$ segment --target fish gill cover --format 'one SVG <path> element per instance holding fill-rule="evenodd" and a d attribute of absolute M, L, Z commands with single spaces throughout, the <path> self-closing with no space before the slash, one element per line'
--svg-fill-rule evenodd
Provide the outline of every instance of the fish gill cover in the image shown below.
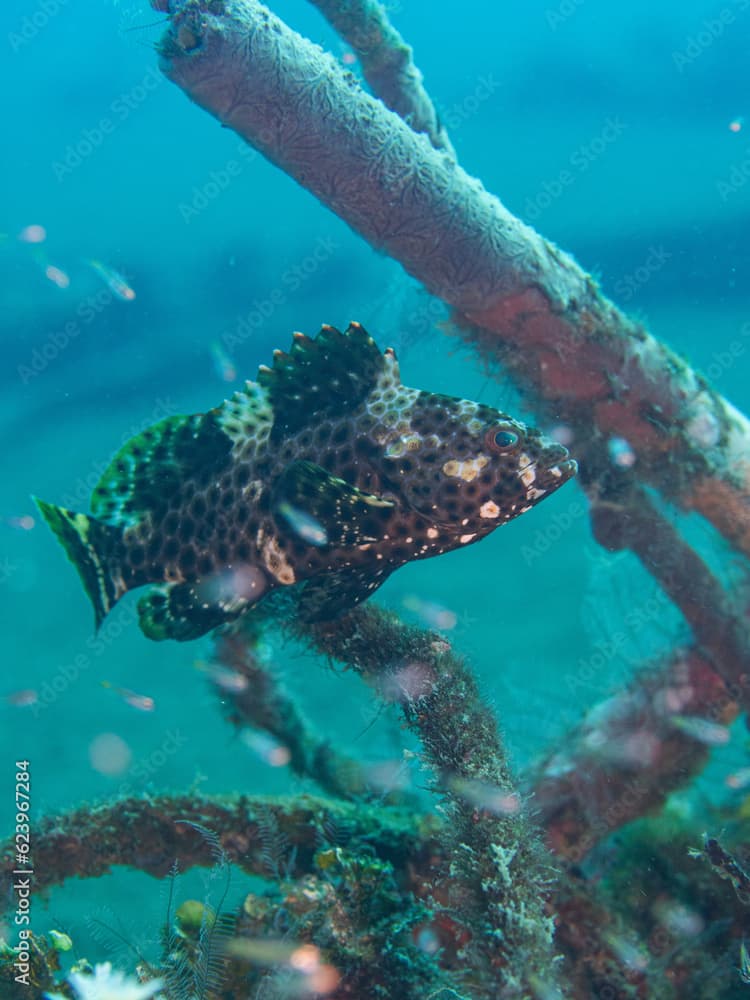
<path fill-rule="evenodd" d="M 447 27 L 442 7 L 385 10 L 376 3 L 197 0 L 81 5 L 45 0 L 24 13 L 7 11 L 7 130 L 15 134 L 0 264 L 4 312 L 6 467 L 0 572 L 7 641 L 2 737 L 8 767 L 0 994 L 16 998 L 466 997 L 742 997 L 748 988 L 748 758 L 737 723 L 748 701 L 749 422 L 727 397 L 747 407 L 746 158 L 740 74 L 745 5 L 611 9 L 534 1 L 509 15 L 482 1 Z M 80 588 L 28 501 L 30 491 L 79 572 L 98 624 L 90 632 Z M 309 336 L 288 331 L 349 315 L 363 322 Z M 630 315 L 543 232 L 577 251 Z M 405 36 L 418 43 L 423 79 Z"/>

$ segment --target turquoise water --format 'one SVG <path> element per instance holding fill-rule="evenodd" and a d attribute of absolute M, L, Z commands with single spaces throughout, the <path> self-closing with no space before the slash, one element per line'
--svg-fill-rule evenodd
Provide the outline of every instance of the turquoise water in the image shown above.
<path fill-rule="evenodd" d="M 154 50 L 161 18 L 142 3 L 49 0 L 8 4 L 0 14 L 0 87 L 5 98 L 0 261 L 2 480 L 0 484 L 0 612 L 6 644 L 0 698 L 0 814 L 8 830 L 15 759 L 31 760 L 34 817 L 117 796 L 120 792 L 284 793 L 316 790 L 284 769 L 271 767 L 231 734 L 200 671 L 211 644 L 149 643 L 138 630 L 131 594 L 95 637 L 90 605 L 73 570 L 32 504 L 31 494 L 82 509 L 101 470 L 124 440 L 161 417 L 217 406 L 297 331 L 359 319 L 382 346 L 397 347 L 404 383 L 532 415 L 512 385 L 490 379 L 417 284 L 260 155 L 251 155 L 159 73 Z M 739 331 L 749 318 L 747 284 L 750 157 L 745 48 L 750 11 L 744 2 L 669 4 L 528 3 L 509 11 L 485 0 L 457 9 L 412 1 L 391 5 L 393 21 L 409 42 L 463 164 L 513 211 L 568 251 L 601 280 L 606 293 L 699 368 L 742 410 L 750 406 L 747 359 Z M 519 769 L 554 745 L 590 706 L 620 687 L 640 659 L 688 634 L 675 615 L 629 639 L 625 654 L 585 693 L 565 681 L 653 585 L 632 556 L 606 560 L 590 536 L 581 489 L 574 483 L 478 546 L 399 570 L 376 598 L 416 623 L 415 602 L 441 606 L 448 640 L 470 659 Z M 271 636 L 268 659 L 309 718 L 334 741 L 369 762 L 398 759 L 411 744 L 393 711 L 380 712 L 362 683 Z M 34 906 L 38 930 L 64 926 L 89 960 L 108 958 L 83 916 L 105 905 L 130 925 L 163 919 L 161 889 L 145 876 L 120 873 L 103 880 L 71 882 Z M 290 24 L 343 59 L 348 51 L 310 6 L 285 0 L 272 8 Z M 704 791 L 720 794 L 722 775 L 747 763 L 742 733 L 736 726 L 730 743 L 715 750 Z M 102 773 L 92 753 L 101 734 L 115 734 L 124 755 L 116 773 Z M 403 317 L 425 308 L 435 324 L 418 337 L 402 336 Z M 117 298 L 91 260 L 121 274 L 135 297 Z M 138 710 L 118 688 L 153 698 L 153 711 Z M 274 302 L 262 324 L 248 319 Z M 721 559 L 721 549 L 702 532 L 704 544 Z"/>

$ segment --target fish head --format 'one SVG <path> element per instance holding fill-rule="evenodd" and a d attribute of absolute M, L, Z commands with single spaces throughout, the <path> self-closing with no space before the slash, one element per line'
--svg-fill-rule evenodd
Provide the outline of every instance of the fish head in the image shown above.
<path fill-rule="evenodd" d="M 440 532 L 443 548 L 447 548 L 446 537 L 454 538 L 456 546 L 485 536 L 497 527 L 528 511 L 575 475 L 578 467 L 564 446 L 546 437 L 538 430 L 496 409 L 470 401 L 426 392 L 416 392 L 408 418 L 408 430 L 402 421 L 400 435 L 386 442 L 382 460 L 384 479 L 395 487 L 402 503 L 423 516 Z"/>

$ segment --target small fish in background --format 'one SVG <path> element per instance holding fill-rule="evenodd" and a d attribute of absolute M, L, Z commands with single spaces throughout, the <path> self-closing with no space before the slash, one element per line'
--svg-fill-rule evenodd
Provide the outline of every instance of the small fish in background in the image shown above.
<path fill-rule="evenodd" d="M 38 702 L 38 692 L 33 689 L 21 689 L 10 693 L 5 696 L 5 700 L 8 705 L 21 708 L 32 706 Z"/>
<path fill-rule="evenodd" d="M 119 695 L 124 702 L 137 710 L 144 712 L 152 712 L 155 708 L 155 704 L 154 699 L 149 696 L 138 694 L 128 689 L 121 688 L 114 685 L 107 681 L 102 681 L 101 686 Z"/>
<path fill-rule="evenodd" d="M 30 531 L 34 528 L 36 523 L 34 518 L 29 515 L 21 515 L 19 516 L 9 516 L 4 519 L 5 523 L 10 527 L 16 530 Z"/>
<path fill-rule="evenodd" d="M 45 228 L 38 224 L 30 224 L 21 229 L 17 236 L 18 241 L 30 244 L 39 244 L 45 241 L 47 237 L 47 233 Z"/>
<path fill-rule="evenodd" d="M 121 273 L 98 260 L 94 259 L 89 259 L 88 264 L 101 279 L 105 285 L 119 300 L 128 302 L 132 301 L 136 298 L 136 294 L 134 290 L 128 283 Z"/>
<path fill-rule="evenodd" d="M 324 527 L 320 522 L 303 510 L 287 502 L 282 502 L 278 509 L 279 513 L 298 537 L 309 544 L 320 548 L 328 543 L 328 538 Z"/>
<path fill-rule="evenodd" d="M 744 119 L 742 116 L 738 116 L 730 121 L 728 128 L 731 132 L 736 134 L 742 131 L 744 124 Z"/>
<path fill-rule="evenodd" d="M 671 725 L 697 741 L 709 746 L 727 745 L 730 739 L 730 731 L 728 727 L 696 716 L 682 716 L 674 715 L 669 718 Z"/>
<path fill-rule="evenodd" d="M 744 767 L 726 776 L 724 784 L 728 787 L 737 790 L 743 790 L 750 785 L 750 767 Z"/>
<path fill-rule="evenodd" d="M 68 289 L 71 282 L 69 274 L 62 268 L 49 261 L 49 256 L 41 245 L 47 241 L 47 232 L 44 226 L 37 224 L 29 224 L 21 229 L 17 235 L 18 242 L 28 245 L 31 249 L 32 258 L 37 264 L 47 280 L 62 290 Z"/>
<path fill-rule="evenodd" d="M 263 761 L 273 767 L 282 767 L 287 765 L 291 758 L 291 753 L 287 746 L 278 741 L 270 734 L 247 728 L 243 730 L 240 736 L 241 741 Z"/>
<path fill-rule="evenodd" d="M 221 380 L 230 383 L 236 381 L 237 377 L 237 369 L 236 364 L 219 342 L 215 341 L 211 345 L 211 355 L 214 367 L 214 371 Z"/>
<path fill-rule="evenodd" d="M 443 631 L 448 631 L 454 629 L 458 621 L 456 613 L 436 602 L 425 600 L 414 594 L 408 594 L 402 600 L 402 606 L 417 616 L 423 625 Z"/>
<path fill-rule="evenodd" d="M 68 288 L 70 284 L 70 277 L 65 271 L 54 265 L 44 264 L 44 275 L 51 283 L 64 290 Z"/>
<path fill-rule="evenodd" d="M 621 468 L 631 468 L 635 463 L 637 459 L 636 454 L 629 442 L 625 439 L 620 437 L 611 437 L 608 442 L 608 454 L 613 464 Z"/>

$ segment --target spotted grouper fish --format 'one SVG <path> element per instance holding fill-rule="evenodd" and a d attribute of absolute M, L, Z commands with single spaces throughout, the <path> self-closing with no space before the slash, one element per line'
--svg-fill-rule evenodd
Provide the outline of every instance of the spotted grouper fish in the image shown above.
<path fill-rule="evenodd" d="M 204 414 L 168 417 L 129 441 L 115 457 L 93 492 L 90 516 L 39 501 L 40 510 L 76 566 L 95 611 L 97 627 L 123 594 L 150 584 L 138 606 L 141 629 L 151 639 L 189 640 L 237 617 L 276 588 L 299 584 L 299 615 L 310 622 L 338 617 L 372 594 L 399 566 L 476 542 L 551 494 L 575 474 L 576 466 L 565 448 L 502 412 L 481 404 L 403 386 L 393 349 L 382 352 L 360 324 L 352 323 L 344 333 L 328 325 L 314 338 L 296 332 L 289 352 L 275 351 L 272 367 L 261 366 L 257 378 L 220 406 Z"/>

